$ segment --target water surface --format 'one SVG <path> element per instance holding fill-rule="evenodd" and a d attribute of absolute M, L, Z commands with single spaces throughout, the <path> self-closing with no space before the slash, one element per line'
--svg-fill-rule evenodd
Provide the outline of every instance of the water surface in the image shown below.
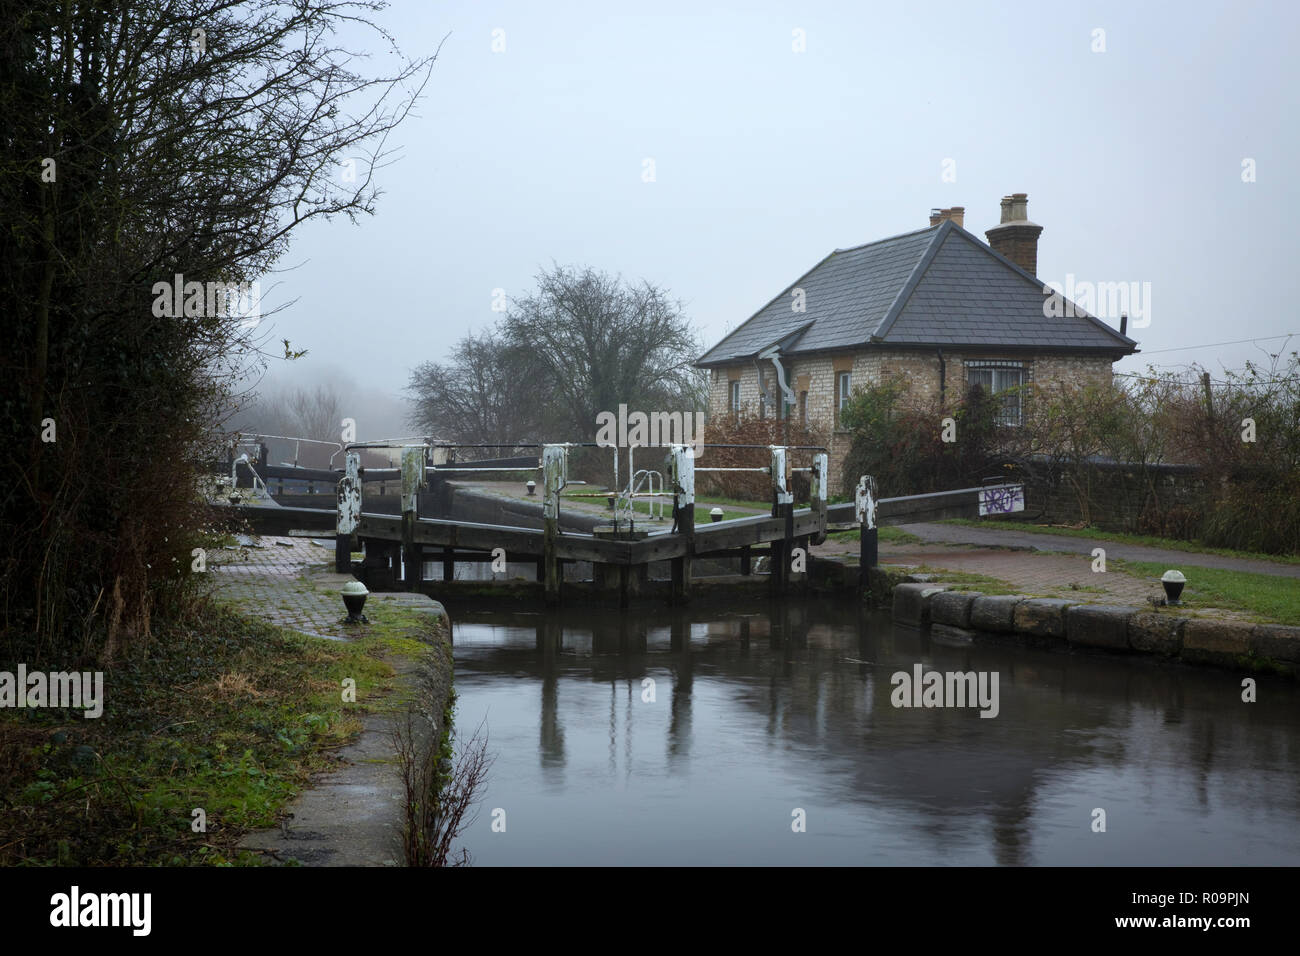
<path fill-rule="evenodd" d="M 1135 660 L 992 646 L 946 646 L 880 616 L 833 604 L 784 603 L 749 614 L 665 610 L 453 613 L 459 729 L 485 724 L 496 759 L 478 819 L 463 840 L 477 864 L 691 865 L 706 864 L 1069 865 L 1300 864 L 1300 694 L 1292 681 L 1259 676 L 1258 703 L 1241 701 L 1241 674 Z M 974 709 L 895 708 L 890 675 L 918 663 L 931 670 L 997 672 L 1000 713 L 990 720 Z M 505 832 L 492 832 L 493 809 L 505 810 Z M 1106 832 L 1093 832 L 1094 809 L 1105 810 Z M 804 810 L 807 832 L 792 832 L 795 809 Z"/>

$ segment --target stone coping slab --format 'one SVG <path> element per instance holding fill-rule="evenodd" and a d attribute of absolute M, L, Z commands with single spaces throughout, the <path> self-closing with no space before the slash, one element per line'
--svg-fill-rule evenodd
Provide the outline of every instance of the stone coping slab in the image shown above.
<path fill-rule="evenodd" d="M 945 643 L 1010 636 L 1035 645 L 1065 646 L 1174 658 L 1185 662 L 1249 671 L 1271 671 L 1300 678 L 1300 627 L 1201 617 L 1187 617 L 1129 605 L 1086 604 L 1064 599 L 1038 598 L 1022 595 L 991 595 L 945 589 L 940 582 L 899 583 L 893 587 L 893 613 L 895 622 L 929 628 L 933 637 Z"/>

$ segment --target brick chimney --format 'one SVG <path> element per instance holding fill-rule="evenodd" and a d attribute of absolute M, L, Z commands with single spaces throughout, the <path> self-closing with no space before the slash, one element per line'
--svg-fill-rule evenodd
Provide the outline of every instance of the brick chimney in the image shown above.
<path fill-rule="evenodd" d="M 1001 198 L 1001 221 L 999 225 L 985 232 L 990 247 L 1032 275 L 1036 275 L 1038 237 L 1044 227 L 1027 220 L 1027 193 L 1017 193 Z"/>
<path fill-rule="evenodd" d="M 946 209 L 932 209 L 930 213 L 930 225 L 935 226 L 946 220 L 952 220 L 956 226 L 963 226 L 964 222 L 964 207 L 957 206 Z"/>

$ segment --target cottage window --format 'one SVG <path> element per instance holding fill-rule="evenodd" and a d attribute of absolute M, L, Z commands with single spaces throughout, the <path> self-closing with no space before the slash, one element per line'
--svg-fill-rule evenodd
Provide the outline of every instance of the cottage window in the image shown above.
<path fill-rule="evenodd" d="M 837 415 L 841 411 L 851 395 L 851 372 L 840 372 L 837 376 L 837 394 L 836 407 Z"/>
<path fill-rule="evenodd" d="M 741 383 L 738 379 L 730 382 L 730 408 L 734 416 L 739 416 L 741 408 Z"/>
<path fill-rule="evenodd" d="M 1023 424 L 1023 405 L 1020 387 L 1029 382 L 1028 370 L 1023 362 L 1000 361 L 967 361 L 966 366 L 968 385 L 981 386 L 992 396 L 1001 396 L 997 424 L 1017 426 Z"/>

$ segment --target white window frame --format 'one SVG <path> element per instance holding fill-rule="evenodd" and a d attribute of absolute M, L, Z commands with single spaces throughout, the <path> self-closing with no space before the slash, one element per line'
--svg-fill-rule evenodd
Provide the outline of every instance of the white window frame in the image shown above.
<path fill-rule="evenodd" d="M 851 395 L 852 383 L 852 375 L 851 371 L 841 371 L 836 374 L 836 411 L 840 412 Z"/>
<path fill-rule="evenodd" d="M 964 362 L 967 387 L 978 384 L 986 388 L 992 397 L 1002 396 L 997 420 L 1000 425 L 1016 427 L 1023 424 L 1023 394 L 1019 389 L 1032 381 L 1032 368 L 1028 362 L 1013 360 L 968 360 Z M 987 376 L 988 381 L 982 381 Z"/>
<path fill-rule="evenodd" d="M 729 403 L 731 412 L 736 415 L 739 415 L 741 408 L 741 382 L 738 378 L 729 382 Z"/>

